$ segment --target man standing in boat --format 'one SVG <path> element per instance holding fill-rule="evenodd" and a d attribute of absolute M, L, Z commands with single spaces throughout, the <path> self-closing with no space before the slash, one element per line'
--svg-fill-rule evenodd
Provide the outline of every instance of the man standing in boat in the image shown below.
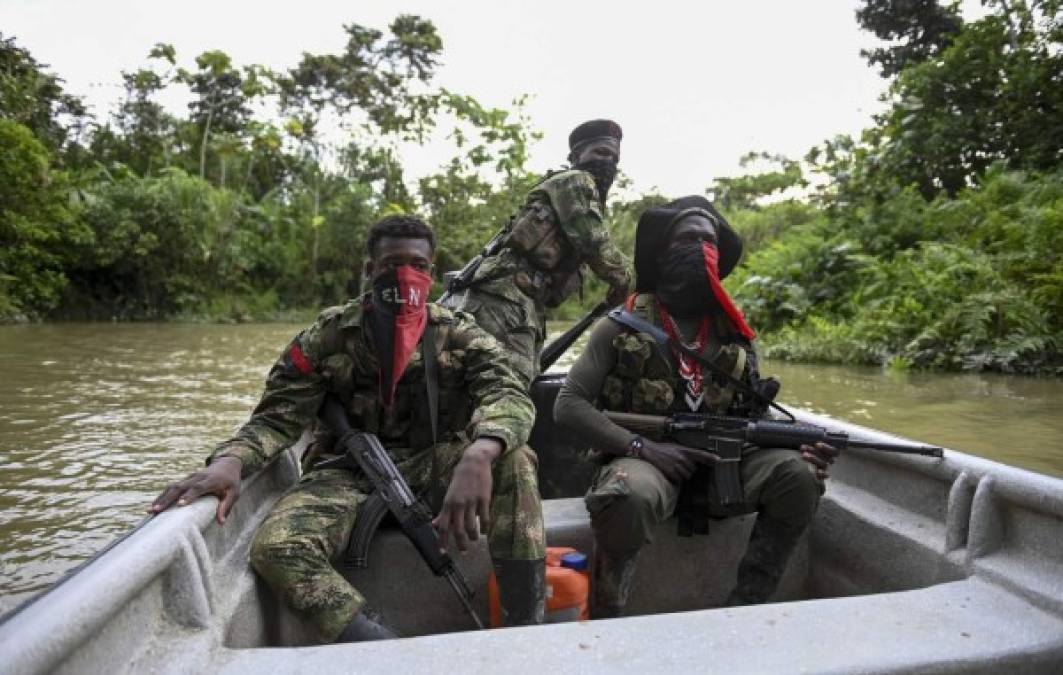
<path fill-rule="evenodd" d="M 754 334 L 719 282 L 737 265 L 743 247 L 738 236 L 706 198 L 692 195 L 643 212 L 637 225 L 635 258 L 636 292 L 625 303 L 626 312 L 663 330 L 669 344 L 661 345 L 649 334 L 609 318 L 599 321 L 579 358 L 572 367 L 555 403 L 555 421 L 595 449 L 604 461 L 585 499 L 597 543 L 594 617 L 603 618 L 622 616 L 640 548 L 651 542 L 655 526 L 678 510 L 680 518 L 706 519 L 754 512 L 758 514 L 728 605 L 763 603 L 771 596 L 800 537 L 810 523 L 836 450 L 829 445 L 803 446 L 800 451 L 775 448 L 744 448 L 740 463 L 741 503 L 724 507 L 710 494 L 687 498 L 691 478 L 702 464 L 711 466 L 714 458 L 704 451 L 643 438 L 611 422 L 601 410 L 656 415 L 690 412 L 760 418 L 778 387 L 774 380 L 760 380 L 752 342 Z M 676 345 L 676 340 L 719 367 L 707 369 Z M 732 375 L 724 379 L 715 370 Z"/>
<path fill-rule="evenodd" d="M 516 368 L 528 387 L 539 372 L 539 355 L 545 340 L 545 308 L 556 307 L 582 287 L 582 268 L 584 264 L 609 286 L 608 303 L 618 305 L 627 294 L 630 283 L 628 261 L 612 241 L 603 220 L 606 198 L 617 171 L 622 133 L 618 124 L 609 120 L 591 120 L 576 127 L 568 137 L 570 169 L 550 173 L 530 190 L 521 210 L 487 248 L 487 255 L 469 264 L 450 287 L 441 304 L 473 314 L 478 324 L 506 346 Z"/>
<path fill-rule="evenodd" d="M 452 533 L 461 551 L 484 530 L 499 582 L 504 621 L 508 626 L 541 623 L 543 616 L 545 540 L 534 456 L 525 444 L 535 413 L 520 376 L 510 366 L 502 346 L 464 314 L 427 303 L 435 250 L 434 233 L 420 218 L 390 215 L 370 227 L 366 247 L 366 269 L 373 291 L 343 306 L 327 309 L 291 342 L 269 373 L 264 393 L 248 422 L 210 455 L 206 468 L 165 489 L 149 509 L 157 514 L 175 503 L 185 505 L 206 494 L 220 498 L 216 519 L 222 524 L 239 493 L 240 481 L 297 441 L 305 429 L 313 425 L 326 393 L 340 399 L 353 429 L 377 434 L 414 492 L 444 495 L 434 522 L 444 546 Z M 322 643 L 395 637 L 364 605 L 364 598 L 329 563 L 348 535 L 370 488 L 364 474 L 346 469 L 312 469 L 278 502 L 257 532 L 251 547 L 251 564 L 287 604 L 314 627 Z M 426 382 L 426 349 L 435 349 L 436 384 Z M 436 395 L 438 416 L 434 427 L 428 398 Z"/>

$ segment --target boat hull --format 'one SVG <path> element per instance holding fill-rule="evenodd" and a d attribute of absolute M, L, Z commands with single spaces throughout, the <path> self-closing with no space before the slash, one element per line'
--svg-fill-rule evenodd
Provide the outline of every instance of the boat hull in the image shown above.
<path fill-rule="evenodd" d="M 298 478 L 297 446 L 246 482 L 241 500 L 223 528 L 213 523 L 214 499 L 166 512 L 0 625 L 1 672 L 109 672 L 413 671 L 448 668 L 493 672 L 656 672 L 712 669 L 733 672 L 1000 672 L 1059 672 L 1063 665 L 1063 481 L 948 450 L 943 460 L 851 450 L 837 462 L 812 528 L 795 554 L 773 603 L 756 607 L 718 608 L 731 586 L 748 536 L 750 517 L 718 521 L 706 537 L 677 538 L 674 522 L 663 523 L 643 555 L 633 587 L 629 618 L 477 632 L 444 582 L 429 575 L 398 531 L 383 531 L 372 546 L 369 569 L 347 572 L 352 580 L 408 639 L 378 643 L 311 647 L 307 626 L 288 611 L 249 568 L 246 555 L 254 532 L 280 494 Z M 593 468 L 564 437 L 540 422 L 535 438 L 540 457 L 549 544 L 574 546 L 594 555 L 588 517 L 579 497 Z M 482 539 L 469 555 L 457 557 L 478 592 L 477 605 L 483 616 L 489 563 Z M 807 413 L 799 418 L 870 440 L 887 435 Z M 537 401 L 546 411 L 551 393 L 539 391 Z"/>

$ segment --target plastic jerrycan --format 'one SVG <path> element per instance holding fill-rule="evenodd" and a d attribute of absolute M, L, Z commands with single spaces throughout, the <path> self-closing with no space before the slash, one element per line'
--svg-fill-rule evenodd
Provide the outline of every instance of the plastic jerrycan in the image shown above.
<path fill-rule="evenodd" d="M 551 623 L 589 619 L 589 573 L 587 556 L 573 548 L 563 547 L 547 547 L 545 583 L 546 587 L 546 622 Z M 492 573 L 489 579 L 488 589 L 491 627 L 497 628 L 502 626 L 498 587 L 495 575 Z"/>

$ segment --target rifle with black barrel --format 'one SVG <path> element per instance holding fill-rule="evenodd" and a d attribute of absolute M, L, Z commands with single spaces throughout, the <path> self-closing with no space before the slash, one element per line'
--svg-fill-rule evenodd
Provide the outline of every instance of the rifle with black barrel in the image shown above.
<path fill-rule="evenodd" d="M 478 255 L 471 259 L 458 272 L 450 272 L 446 273 L 447 282 L 445 291 L 436 302 L 444 305 L 452 296 L 468 287 L 485 259 L 496 254 L 502 247 L 505 242 L 510 230 L 509 225 L 498 231 L 487 243 Z"/>
<path fill-rule="evenodd" d="M 540 370 L 545 371 L 551 367 L 586 330 L 592 323 L 606 313 L 610 307 L 604 300 L 599 303 L 586 315 L 562 334 L 550 342 L 542 351 L 540 355 Z"/>
<path fill-rule="evenodd" d="M 802 446 L 823 442 L 843 451 L 849 448 L 861 448 L 885 452 L 920 455 L 939 458 L 943 456 L 943 448 L 899 441 L 864 441 L 851 438 L 847 433 L 829 430 L 816 425 L 796 421 L 752 419 L 693 413 L 679 413 L 669 416 L 661 416 L 604 411 L 605 415 L 614 423 L 636 434 L 655 440 L 664 440 L 713 453 L 720 458 L 713 467 L 715 487 L 721 506 L 740 504 L 743 498 L 739 466 L 744 445 L 750 444 L 763 448 L 783 448 L 798 449 Z"/>
<path fill-rule="evenodd" d="M 469 588 L 467 579 L 447 552 L 441 548 L 439 536 L 431 523 L 432 515 L 427 505 L 416 497 L 375 434 L 355 431 L 351 428 L 342 405 L 331 395 L 325 397 L 319 416 L 339 439 L 336 447 L 344 452 L 342 456 L 320 462 L 314 468 L 360 468 L 374 488 L 368 500 L 360 506 L 349 548 L 354 554 L 352 564 L 356 567 L 368 567 L 367 550 L 371 539 L 384 515 L 389 511 L 396 519 L 402 530 L 434 575 L 444 577 L 453 589 L 467 612 L 481 630 L 484 625 L 471 604 L 475 593 Z"/>

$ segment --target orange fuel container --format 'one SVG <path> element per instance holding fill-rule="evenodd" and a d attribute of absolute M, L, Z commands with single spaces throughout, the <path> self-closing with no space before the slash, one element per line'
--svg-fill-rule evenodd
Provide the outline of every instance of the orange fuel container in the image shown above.
<path fill-rule="evenodd" d="M 587 556 L 572 548 L 564 547 L 548 547 L 546 558 L 546 623 L 553 623 L 589 619 L 589 573 Z M 488 590 L 491 626 L 495 628 L 501 627 L 502 623 L 498 587 L 495 575 L 491 573 Z"/>

